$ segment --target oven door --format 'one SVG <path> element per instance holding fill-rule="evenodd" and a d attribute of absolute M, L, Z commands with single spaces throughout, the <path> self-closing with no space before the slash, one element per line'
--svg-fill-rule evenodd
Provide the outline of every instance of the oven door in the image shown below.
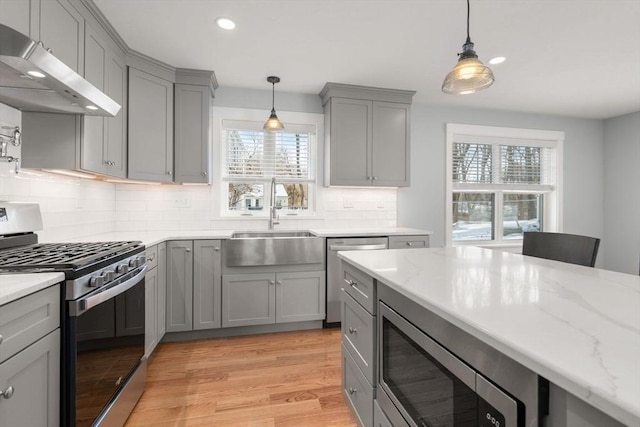
<path fill-rule="evenodd" d="M 66 426 L 91 426 L 95 420 L 103 416 L 102 412 L 116 398 L 129 377 L 139 365 L 144 354 L 145 310 L 145 265 L 122 276 L 116 281 L 77 300 L 68 301 L 67 331 L 65 335 L 65 409 Z"/>
<path fill-rule="evenodd" d="M 451 427 L 518 427 L 518 402 L 500 390 L 469 366 L 414 326 L 382 302 L 379 305 L 380 323 L 379 386 L 410 426 Z"/>

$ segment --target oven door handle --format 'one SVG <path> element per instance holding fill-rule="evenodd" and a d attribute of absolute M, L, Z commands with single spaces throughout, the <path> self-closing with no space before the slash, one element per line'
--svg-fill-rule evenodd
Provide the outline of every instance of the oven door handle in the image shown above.
<path fill-rule="evenodd" d="M 89 296 L 70 302 L 69 309 L 69 316 L 79 316 L 90 309 L 129 290 L 140 282 L 142 278 L 144 278 L 147 267 L 145 264 L 135 275 L 121 283 L 118 283 L 110 287 L 95 294 L 90 294 Z"/>

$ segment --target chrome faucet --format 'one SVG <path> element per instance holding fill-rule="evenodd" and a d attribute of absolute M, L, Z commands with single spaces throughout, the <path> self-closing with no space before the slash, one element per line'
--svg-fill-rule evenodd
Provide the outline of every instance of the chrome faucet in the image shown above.
<path fill-rule="evenodd" d="M 273 230 L 275 225 L 279 224 L 279 217 L 275 201 L 276 197 L 276 179 L 274 176 L 271 180 L 270 194 L 270 205 L 269 212 L 270 210 L 269 223 L 269 227 L 268 225 L 269 230 Z"/>

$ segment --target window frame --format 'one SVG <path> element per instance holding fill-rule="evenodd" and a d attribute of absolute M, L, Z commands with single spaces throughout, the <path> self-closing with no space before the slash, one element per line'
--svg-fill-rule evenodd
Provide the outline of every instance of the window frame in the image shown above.
<path fill-rule="evenodd" d="M 226 163 L 225 129 L 224 122 L 249 122 L 255 131 L 256 125 L 261 128 L 268 115 L 268 111 L 241 108 L 223 107 L 214 107 L 212 113 L 213 117 L 212 128 L 215 156 L 212 163 L 216 165 L 213 177 L 213 184 L 219 187 L 217 192 L 218 196 L 214 204 L 214 209 L 222 219 L 239 219 L 256 220 L 267 219 L 269 215 L 269 209 L 254 210 L 250 212 L 245 210 L 235 211 L 228 209 L 228 183 L 233 182 L 253 182 L 263 185 L 263 206 L 269 207 L 270 187 L 271 175 L 252 178 L 229 179 L 224 176 Z M 287 219 L 294 219 L 315 218 L 318 214 L 318 168 L 320 144 L 323 136 L 324 118 L 323 114 L 310 113 L 289 112 L 278 110 L 279 119 L 284 123 L 286 132 L 288 123 L 290 129 L 308 128 L 316 130 L 310 132 L 309 145 L 309 178 L 300 180 L 280 178 L 277 183 L 308 183 L 308 207 L 306 211 L 291 212 L 285 215 L 280 216 L 280 220 Z"/>
<path fill-rule="evenodd" d="M 447 123 L 446 130 L 445 227 L 445 246 L 462 246 L 466 245 L 485 246 L 521 246 L 522 239 L 505 239 L 503 235 L 503 224 L 504 194 L 511 193 L 526 193 L 543 194 L 543 214 L 542 223 L 545 231 L 562 232 L 562 187 L 563 177 L 562 164 L 564 137 L 564 132 L 557 131 Z M 521 185 L 493 183 L 487 184 L 453 184 L 453 145 L 458 142 L 481 143 L 488 143 L 495 147 L 502 145 L 511 145 L 553 148 L 555 156 L 555 182 L 551 184 L 525 184 Z M 494 238 L 490 240 L 474 240 L 454 241 L 452 232 L 453 224 L 453 193 L 460 191 L 479 193 L 484 192 L 494 195 L 493 232 Z"/>

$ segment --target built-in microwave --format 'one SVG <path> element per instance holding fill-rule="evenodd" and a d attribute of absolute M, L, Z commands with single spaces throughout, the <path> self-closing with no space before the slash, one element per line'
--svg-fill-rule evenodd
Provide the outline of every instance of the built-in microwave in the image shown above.
<path fill-rule="evenodd" d="M 518 363 L 501 355 L 475 338 L 423 308 L 397 298 L 403 298 L 383 290 L 378 296 L 398 303 L 399 311 L 380 300 L 378 306 L 378 334 L 379 340 L 377 401 L 394 426 L 407 425 L 414 427 L 520 427 L 541 425 L 540 402 L 546 401 L 545 380 Z M 414 319 L 418 325 L 406 318 L 405 313 Z M 425 329 L 437 336 L 430 336 Z"/>

